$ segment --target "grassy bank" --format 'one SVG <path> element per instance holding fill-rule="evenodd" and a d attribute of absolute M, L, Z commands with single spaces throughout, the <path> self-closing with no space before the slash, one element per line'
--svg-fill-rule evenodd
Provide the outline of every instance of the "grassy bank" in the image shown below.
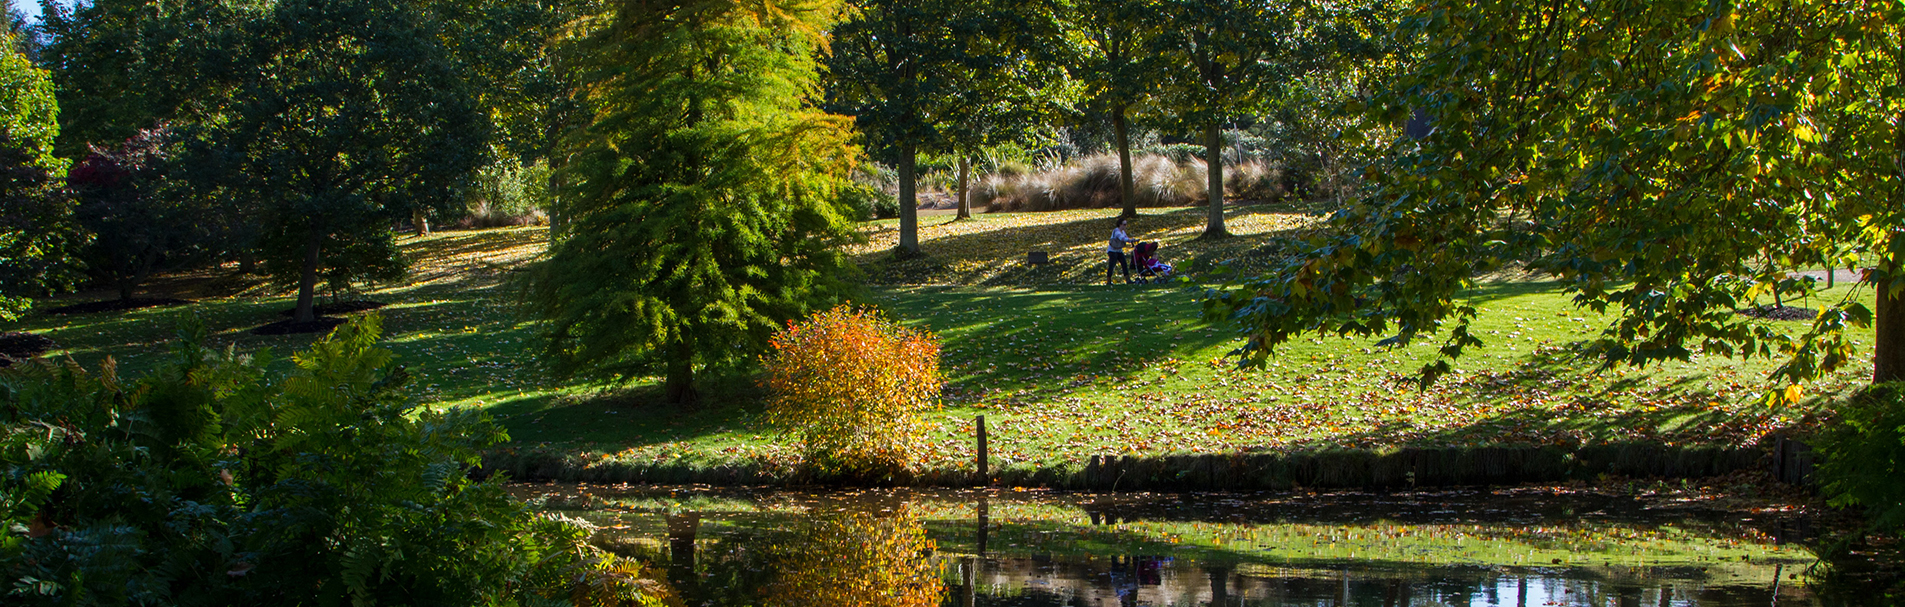
<path fill-rule="evenodd" d="M 1488 283 L 1466 294 L 1485 311 L 1477 329 L 1491 347 L 1459 362 L 1460 371 L 1427 390 L 1417 390 L 1405 377 L 1434 353 L 1428 344 L 1384 351 L 1363 340 L 1313 339 L 1295 341 L 1265 370 L 1238 370 L 1222 358 L 1237 342 L 1229 328 L 1202 323 L 1195 292 L 1169 286 L 1103 285 L 1101 241 L 1115 210 L 983 215 L 971 222 L 928 217 L 920 233 L 926 258 L 894 263 L 880 252 L 895 236 L 887 223 L 868 223 L 869 244 L 856 253 L 870 280 L 867 301 L 939 334 L 945 345 L 942 364 L 949 381 L 943 408 L 928 418 L 935 430 L 926 470 L 949 477 L 971 467 L 973 417 L 987 416 L 995 468 L 1008 478 L 1033 479 L 1039 470 L 1083 472 L 1097 455 L 1133 458 L 1351 450 L 1379 455 L 1400 449 L 1577 448 L 1591 444 L 1641 444 L 1691 448 L 1748 446 L 1765 434 L 1810 424 L 1813 404 L 1768 408 L 1757 400 L 1766 363 L 1707 358 L 1649 368 L 1600 372 L 1572 355 L 1570 344 L 1594 335 L 1608 319 L 1575 309 L 1554 284 L 1520 279 Z M 796 450 L 755 419 L 759 395 L 748 377 L 728 377 L 707 388 L 709 404 L 691 411 L 657 405 L 651 381 L 610 390 L 550 380 L 536 364 L 535 324 L 519 314 L 505 276 L 542 249 L 547 233 L 538 228 L 508 228 L 407 238 L 403 244 L 415 263 L 412 281 L 365 294 L 385 304 L 387 342 L 417 378 L 416 388 L 427 403 L 486 408 L 506 426 L 515 442 L 501 454 L 506 468 L 657 470 L 689 479 L 744 468 L 779 477 L 797 463 Z M 0 330 L 29 330 L 53 338 L 79 363 L 92 367 L 111 355 L 123 372 L 141 370 L 158 360 L 180 314 L 197 314 L 218 344 L 288 353 L 309 344 L 310 336 L 253 336 L 245 331 L 276 319 L 291 300 L 263 284 L 214 275 L 170 278 L 161 288 L 198 299 L 195 305 L 111 314 L 34 316 Z M 1261 250 L 1308 227 L 1315 219 L 1294 209 L 1250 205 L 1232 210 L 1230 227 L 1241 237 L 1209 244 L 1192 240 L 1202 225 L 1201 209 L 1154 209 L 1134 223 L 1134 236 L 1163 242 L 1164 259 L 1190 269 L 1228 260 L 1249 267 Z M 1871 369 L 1863 362 L 1818 384 L 1814 394 L 1828 395 L 1861 385 Z M 1027 250 L 1048 251 L 1055 263 L 1036 267 L 1022 263 Z"/>

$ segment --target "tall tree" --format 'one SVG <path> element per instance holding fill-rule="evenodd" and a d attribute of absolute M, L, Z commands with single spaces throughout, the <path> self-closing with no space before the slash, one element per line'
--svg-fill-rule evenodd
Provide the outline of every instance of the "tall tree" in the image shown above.
<path fill-rule="evenodd" d="M 320 276 L 336 287 L 361 278 L 392 278 L 404 268 L 388 228 L 394 219 L 410 217 L 412 209 L 446 207 L 458 201 L 457 188 L 482 159 L 489 133 L 468 80 L 445 42 L 446 23 L 424 5 L 363 0 L 282 0 L 247 25 L 243 87 L 226 111 L 230 117 L 201 131 L 200 161 L 215 168 L 218 186 L 238 197 L 261 202 L 265 267 L 279 281 L 297 286 L 296 322 L 315 321 L 313 301 Z"/>
<path fill-rule="evenodd" d="M 1087 93 L 1111 120 L 1115 145 L 1120 163 L 1120 197 L 1123 217 L 1133 217 L 1137 214 L 1130 152 L 1129 121 L 1133 112 L 1151 98 L 1163 72 L 1152 42 L 1160 34 L 1157 3 L 1151 0 L 1078 0 L 1067 24 L 1082 42 L 1082 51 L 1070 65 L 1073 77 L 1087 85 Z"/>
<path fill-rule="evenodd" d="M 1365 172 L 1370 184 L 1361 200 L 1334 216 L 1335 238 L 1266 275 L 1245 281 L 1209 305 L 1214 313 L 1231 313 L 1253 330 L 1246 357 L 1260 362 L 1291 336 L 1308 332 L 1387 336 L 1386 345 L 1442 334 L 1441 359 L 1424 366 L 1425 382 L 1450 369 L 1448 360 L 1483 342 L 1469 328 L 1478 310 L 1461 297 L 1473 276 L 1512 264 L 1556 276 L 1586 309 L 1620 311 L 1590 350 L 1608 365 L 1685 360 L 1698 353 L 1783 359 L 1772 378 L 1788 386 L 1770 394 L 1798 399 L 1802 382 L 1853 360 L 1845 328 L 1871 321 L 1873 313 L 1852 296 L 1826 306 L 1801 334 L 1733 314 L 1762 299 L 1810 297 L 1819 285 L 1796 270 L 1867 264 L 1879 299 L 1874 381 L 1897 380 L 1905 370 L 1905 238 L 1905 73 L 1905 5 L 1877 0 L 1750 1 L 1734 3 L 1620 1 L 1600 3 L 1436 2 L 1408 15 L 1401 32 L 1422 54 L 1411 70 L 1385 83 L 1367 106 L 1392 125 L 1419 109 L 1437 125 L 1427 138 L 1396 142 L 1384 163 Z"/>
<path fill-rule="evenodd" d="M 1046 42 L 1059 36 L 1058 5 L 1042 0 L 992 0 L 974 3 L 950 0 L 858 0 L 851 18 L 834 29 L 836 42 L 830 66 L 833 77 L 830 104 L 853 117 L 878 153 L 895 161 L 899 175 L 900 236 L 897 253 L 919 254 L 915 164 L 918 153 L 945 150 L 967 155 L 975 148 L 1022 131 L 1024 127 L 1064 102 L 1052 93 L 1063 85 L 1059 64 L 1044 57 Z"/>
<path fill-rule="evenodd" d="M 1199 238 L 1222 238 L 1230 236 L 1224 224 L 1223 129 L 1227 123 L 1261 108 L 1285 83 L 1340 56 L 1333 50 L 1344 42 L 1338 37 L 1355 32 L 1342 21 L 1352 3 L 1315 3 L 1308 0 L 1265 2 L 1258 0 L 1160 0 L 1164 33 L 1154 38 L 1154 47 L 1168 64 L 1182 66 L 1171 74 L 1164 94 L 1182 128 L 1201 131 L 1206 150 L 1207 182 L 1210 206 L 1206 229 Z"/>
<path fill-rule="evenodd" d="M 0 35 L 0 320 L 14 320 L 31 307 L 31 298 L 71 287 L 77 278 L 74 256 L 84 239 L 73 219 L 70 201 L 57 193 L 57 180 L 65 174 L 65 163 L 54 157 L 53 146 L 59 132 L 58 107 L 49 73 L 33 66 L 8 36 Z"/>
<path fill-rule="evenodd" d="M 604 15 L 585 21 L 567 54 L 576 58 L 584 102 L 593 112 L 593 123 L 572 135 L 560 212 L 571 224 L 530 278 L 529 301 L 548 322 L 548 356 L 559 373 L 625 380 L 661 373 L 669 401 L 685 404 L 697 401 L 695 378 L 701 368 L 754 361 L 778 327 L 817 308 L 832 304 L 850 287 L 842 278 L 851 269 L 840 247 L 854 237 L 846 212 L 836 201 L 858 159 L 850 119 L 814 109 L 827 30 L 845 7 L 833 0 L 695 0 L 671 3 L 619 0 Z"/>
<path fill-rule="evenodd" d="M 565 26 L 579 17 L 601 9 L 593 2 L 559 2 L 547 0 L 430 0 L 429 5 L 444 25 L 447 44 L 476 94 L 479 107 L 493 126 L 494 164 L 487 168 L 504 171 L 509 167 L 561 164 L 558 144 L 563 134 L 585 122 L 574 96 L 574 75 L 559 62 L 550 42 L 560 36 Z M 554 182 L 533 185 L 554 190 Z"/>
<path fill-rule="evenodd" d="M 222 97 L 234 90 L 244 54 L 235 51 L 243 32 L 239 25 L 255 15 L 261 3 L 251 0 L 96 0 L 78 4 L 43 0 L 41 30 L 48 39 L 39 60 L 54 73 L 62 109 L 63 128 L 57 151 L 64 157 L 85 157 L 91 145 L 113 147 L 162 122 L 187 123 L 207 118 L 223 107 Z"/>
<path fill-rule="evenodd" d="M 941 135 L 937 148 L 955 155 L 958 173 L 956 219 L 971 219 L 970 182 L 971 155 L 983 148 L 1001 145 L 1025 145 L 1049 137 L 1054 122 L 1071 112 L 1080 88 L 1065 71 L 1076 51 L 1071 45 L 1055 43 L 1067 37 L 1067 4 L 1048 0 L 995 0 L 991 2 L 969 4 L 965 16 L 978 23 L 976 36 L 968 34 L 961 42 L 958 60 L 945 65 L 935 112 Z"/>
<path fill-rule="evenodd" d="M 948 0 L 861 0 L 854 2 L 852 16 L 834 29 L 835 43 L 829 67 L 835 79 L 830 101 L 836 108 L 855 117 L 877 155 L 892 159 L 898 171 L 900 231 L 896 252 L 905 255 L 919 254 L 916 169 L 916 154 L 942 142 L 934 104 L 940 100 L 939 89 L 964 55 L 958 44 L 980 36 L 967 4 Z"/>

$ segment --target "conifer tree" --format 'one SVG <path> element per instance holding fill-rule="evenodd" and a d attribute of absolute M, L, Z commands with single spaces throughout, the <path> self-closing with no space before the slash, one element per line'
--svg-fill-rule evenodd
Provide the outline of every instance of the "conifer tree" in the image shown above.
<path fill-rule="evenodd" d="M 837 194 L 858 160 L 850 119 L 815 110 L 820 55 L 827 50 L 826 32 L 842 8 L 838 0 L 689 0 L 667 3 L 622 0 L 580 26 L 568 47 L 583 83 L 580 96 L 594 114 L 591 124 L 571 135 L 558 213 L 570 222 L 529 281 L 528 300 L 546 320 L 549 357 L 558 373 L 621 381 L 662 373 L 670 402 L 693 404 L 697 370 L 754 359 L 783 322 L 834 303 L 849 286 L 839 278 L 850 269 L 840 247 L 854 236 Z"/>

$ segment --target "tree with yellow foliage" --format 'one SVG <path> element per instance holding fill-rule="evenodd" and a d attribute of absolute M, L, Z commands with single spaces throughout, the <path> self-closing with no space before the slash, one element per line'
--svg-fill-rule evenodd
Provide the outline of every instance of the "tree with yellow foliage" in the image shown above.
<path fill-rule="evenodd" d="M 568 158 L 555 214 L 568 221 L 531 279 L 529 299 L 547 321 L 548 358 L 558 372 L 624 381 L 662 374 L 668 401 L 686 405 L 696 400 L 695 375 L 709 367 L 751 362 L 782 323 L 837 302 L 850 285 L 841 279 L 850 269 L 841 247 L 855 236 L 839 195 L 860 157 L 850 119 L 815 110 L 820 65 L 817 58 L 828 50 L 827 31 L 843 8 L 838 0 L 694 0 L 666 3 L 621 0 L 577 26 L 564 51 L 580 76 L 580 101 L 594 118 L 565 142 Z"/>

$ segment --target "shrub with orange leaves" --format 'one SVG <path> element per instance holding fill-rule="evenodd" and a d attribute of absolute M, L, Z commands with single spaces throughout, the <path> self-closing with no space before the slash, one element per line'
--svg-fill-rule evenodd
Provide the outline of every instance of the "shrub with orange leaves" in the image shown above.
<path fill-rule="evenodd" d="M 818 474 L 876 478 L 904 474 L 918 458 L 925 429 L 918 414 L 936 407 L 942 383 L 939 371 L 939 342 L 932 333 L 903 326 L 872 310 L 840 306 L 792 323 L 771 340 L 772 351 L 764 359 L 767 374 L 762 384 L 769 390 L 767 421 L 800 437 L 808 465 Z"/>
<path fill-rule="evenodd" d="M 778 573 L 775 580 L 764 588 L 762 603 L 765 607 L 936 607 L 941 604 L 944 591 L 940 565 L 931 556 L 937 547 L 918 518 L 903 504 L 896 504 L 892 512 L 817 512 L 803 519 L 793 534 L 767 547 Z"/>

